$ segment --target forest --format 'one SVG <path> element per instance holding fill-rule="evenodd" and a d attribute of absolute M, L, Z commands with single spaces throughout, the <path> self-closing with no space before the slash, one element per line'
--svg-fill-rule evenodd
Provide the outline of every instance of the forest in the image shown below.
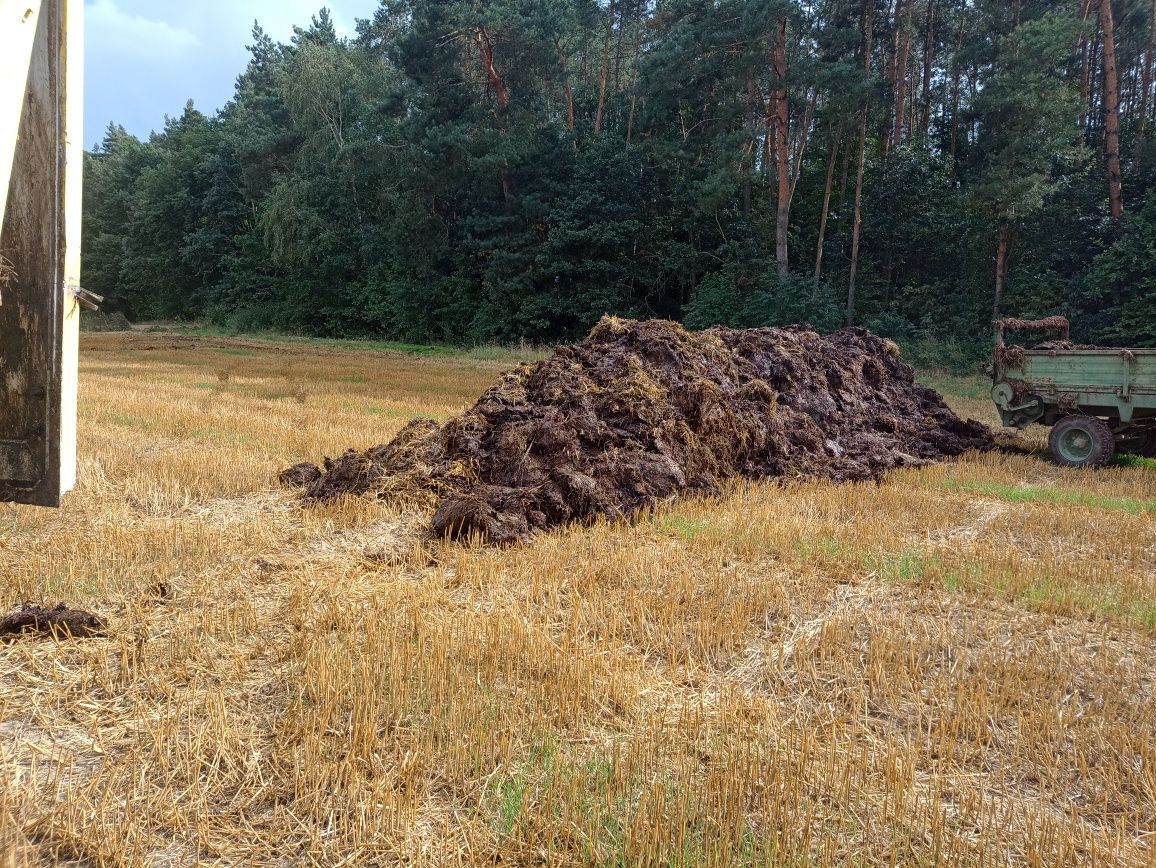
<path fill-rule="evenodd" d="M 677 319 L 692 327 L 810 323 L 826 331 L 854 323 L 899 341 L 909 353 L 947 367 L 971 365 L 990 348 L 992 315 L 1067 315 L 1078 341 L 1156 347 L 1156 131 L 1153 90 L 1155 0 L 384 0 L 350 37 L 340 37 L 326 8 L 281 45 L 255 24 L 248 63 L 228 104 L 211 116 L 188 104 L 145 142 L 112 123 L 85 162 L 84 284 L 132 319 L 191 319 L 228 329 L 462 344 L 548 342 L 579 337 L 604 314 Z"/>

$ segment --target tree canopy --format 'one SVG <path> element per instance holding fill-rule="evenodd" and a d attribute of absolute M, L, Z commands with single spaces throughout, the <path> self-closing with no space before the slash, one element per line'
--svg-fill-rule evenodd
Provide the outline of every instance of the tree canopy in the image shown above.
<path fill-rule="evenodd" d="M 87 159 L 84 281 L 132 318 L 202 318 L 230 328 L 461 343 L 558 340 L 581 336 L 603 313 L 749 326 L 804 321 L 828 329 L 850 319 L 899 340 L 969 351 L 987 344 L 993 310 L 1022 316 L 1069 315 L 1077 339 L 1155 346 L 1156 147 L 1150 129 L 1155 0 L 386 0 L 348 38 L 339 37 L 325 8 L 283 45 L 254 25 L 250 61 L 229 104 L 210 117 L 190 105 L 144 142 L 114 124 Z"/>

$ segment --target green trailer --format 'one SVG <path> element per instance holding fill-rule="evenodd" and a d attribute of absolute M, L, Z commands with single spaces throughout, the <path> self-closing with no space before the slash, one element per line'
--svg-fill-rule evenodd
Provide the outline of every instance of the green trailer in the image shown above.
<path fill-rule="evenodd" d="M 1089 348 L 1070 344 L 1070 325 L 1063 316 L 1034 321 L 1008 319 L 997 321 L 992 396 L 1005 426 L 1021 429 L 1036 423 L 1050 426 L 1049 444 L 1056 463 L 1073 467 L 1094 467 L 1109 464 L 1117 450 L 1148 456 L 1156 455 L 1156 349 Z M 1059 331 L 1060 340 L 1029 349 L 1004 342 L 1007 331 Z"/>

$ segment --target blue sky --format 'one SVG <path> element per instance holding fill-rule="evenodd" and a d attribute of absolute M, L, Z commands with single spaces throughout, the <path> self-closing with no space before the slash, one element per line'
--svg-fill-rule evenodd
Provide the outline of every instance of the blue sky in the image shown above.
<path fill-rule="evenodd" d="M 370 18 L 379 0 L 186 0 L 85 0 L 85 144 L 89 147 L 100 140 L 109 121 L 115 121 L 142 139 L 163 127 L 165 115 L 178 115 L 190 97 L 199 109 L 210 115 L 232 97 L 235 79 L 245 69 L 254 18 L 278 41 L 289 41 L 294 24 L 306 25 L 322 5 L 329 6 L 340 34 L 353 34 L 356 18 Z"/>

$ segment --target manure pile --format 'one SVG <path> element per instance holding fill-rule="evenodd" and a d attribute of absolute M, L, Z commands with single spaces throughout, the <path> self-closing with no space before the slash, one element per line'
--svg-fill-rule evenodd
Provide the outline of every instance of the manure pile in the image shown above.
<path fill-rule="evenodd" d="M 304 500 L 318 503 L 345 494 L 371 494 L 401 500 L 418 497 L 434 509 L 432 531 L 453 536 L 476 534 L 497 543 L 527 540 L 535 531 L 570 522 L 625 515 L 674 495 L 717 495 L 727 478 L 820 478 L 838 481 L 876 480 L 890 468 L 928 464 L 970 449 L 987 450 L 995 445 L 985 425 L 956 417 L 937 393 L 916 383 L 894 344 L 855 327 L 825 337 L 802 326 L 740 330 L 720 328 L 694 333 L 668 321 L 635 322 L 605 317 L 582 343 L 559 348 L 549 360 L 523 365 L 501 377 L 472 408 L 440 425 L 428 420 L 411 421 L 391 443 L 325 460 L 324 469 L 304 463 L 284 472 L 282 481 L 302 487 Z"/>

